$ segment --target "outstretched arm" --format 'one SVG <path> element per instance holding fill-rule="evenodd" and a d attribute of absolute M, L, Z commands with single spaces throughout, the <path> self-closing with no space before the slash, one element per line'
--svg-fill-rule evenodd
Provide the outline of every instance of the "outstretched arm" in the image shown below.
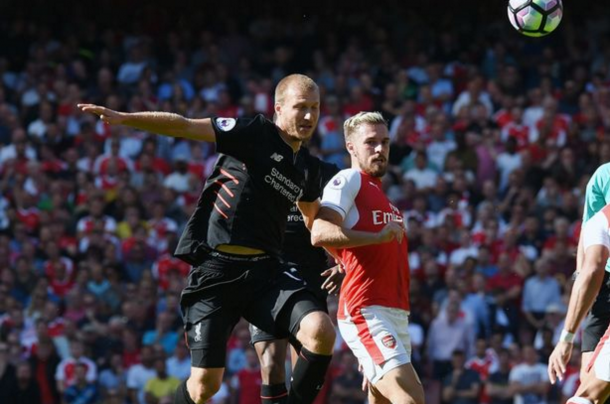
<path fill-rule="evenodd" d="M 210 118 L 198 119 L 189 119 L 177 114 L 164 112 L 140 112 L 130 113 L 115 111 L 105 107 L 92 104 L 77 104 L 82 111 L 98 115 L 103 122 L 113 125 L 123 125 L 150 132 L 168 136 L 206 142 L 215 142 L 216 138 L 214 130 Z"/>

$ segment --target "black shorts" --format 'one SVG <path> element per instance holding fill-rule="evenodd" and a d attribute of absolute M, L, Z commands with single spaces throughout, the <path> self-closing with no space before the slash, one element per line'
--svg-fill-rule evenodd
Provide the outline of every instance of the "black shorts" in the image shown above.
<path fill-rule="evenodd" d="M 279 321 L 280 312 L 292 295 L 300 291 L 305 291 L 305 284 L 297 278 L 283 273 L 283 266 L 277 259 L 266 255 L 247 257 L 215 252 L 210 252 L 199 266 L 192 269 L 189 275 L 188 284 L 180 297 L 187 343 L 191 352 L 191 362 L 193 367 L 224 367 L 226 362 L 226 345 L 233 329 L 241 317 L 268 333 L 285 338 L 290 335 L 291 329 L 287 323 Z"/>
<path fill-rule="evenodd" d="M 610 274 L 605 271 L 604 280 L 591 310 L 587 317 L 586 317 L 583 329 L 581 349 L 582 352 L 590 352 L 594 351 L 597 345 L 609 326 L 610 324 Z"/>
<path fill-rule="evenodd" d="M 294 294 L 288 299 L 284 301 L 276 323 L 281 329 L 287 329 L 291 332 L 287 335 L 284 333 L 273 334 L 265 331 L 257 327 L 253 324 L 249 325 L 251 338 L 250 343 L 253 345 L 258 342 L 275 340 L 289 338 L 290 342 L 295 348 L 300 349 L 300 344 L 296 339 L 296 334 L 298 333 L 301 320 L 309 313 L 317 311 L 323 311 L 328 313 L 326 302 L 323 302 L 316 296 L 308 290 L 302 290 Z"/>

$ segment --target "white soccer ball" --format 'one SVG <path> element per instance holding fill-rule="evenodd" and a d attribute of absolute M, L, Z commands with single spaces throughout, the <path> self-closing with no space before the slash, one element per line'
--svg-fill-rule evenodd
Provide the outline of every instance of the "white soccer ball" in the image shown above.
<path fill-rule="evenodd" d="M 547 35 L 556 29 L 560 22 L 563 14 L 562 0 L 509 0 L 507 9 L 509 21 L 515 29 L 526 36 L 539 37 Z"/>

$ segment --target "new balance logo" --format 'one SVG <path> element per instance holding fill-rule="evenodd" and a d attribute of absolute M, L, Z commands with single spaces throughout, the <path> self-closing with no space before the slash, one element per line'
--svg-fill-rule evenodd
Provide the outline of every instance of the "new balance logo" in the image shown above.
<path fill-rule="evenodd" d="M 273 153 L 271 156 L 271 160 L 272 159 L 277 162 L 280 162 L 283 158 L 283 156 L 277 153 Z"/>

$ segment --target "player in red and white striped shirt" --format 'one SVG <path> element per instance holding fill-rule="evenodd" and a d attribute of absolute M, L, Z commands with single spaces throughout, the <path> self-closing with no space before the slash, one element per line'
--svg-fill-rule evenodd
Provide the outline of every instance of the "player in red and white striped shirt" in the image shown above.
<path fill-rule="evenodd" d="M 346 270 L 346 276 L 341 287 L 338 316 L 340 332 L 348 345 L 357 357 L 370 384 L 369 399 L 371 403 L 399 402 L 424 403 L 424 395 L 421 383 L 411 363 L 411 349 L 408 331 L 409 297 L 409 273 L 407 246 L 404 223 L 401 211 L 392 205 L 383 191 L 381 179 L 387 170 L 390 140 L 386 123 L 380 113 L 358 113 L 344 123 L 344 129 L 347 148 L 351 156 L 352 168 L 338 173 L 325 187 L 320 210 L 312 227 L 312 245 L 335 249 Z"/>
<path fill-rule="evenodd" d="M 597 213 L 584 225 L 581 235 L 584 252 L 584 261 L 574 283 L 564 326 L 560 339 L 549 359 L 548 373 L 552 383 L 562 378 L 571 355 L 574 336 L 584 318 L 590 310 L 603 282 L 606 263 L 610 255 L 610 203 Z M 588 368 L 575 395 L 566 402 L 570 404 L 582 404 L 603 403 L 610 395 L 610 326 L 599 342 L 591 359 L 588 364 Z"/>

